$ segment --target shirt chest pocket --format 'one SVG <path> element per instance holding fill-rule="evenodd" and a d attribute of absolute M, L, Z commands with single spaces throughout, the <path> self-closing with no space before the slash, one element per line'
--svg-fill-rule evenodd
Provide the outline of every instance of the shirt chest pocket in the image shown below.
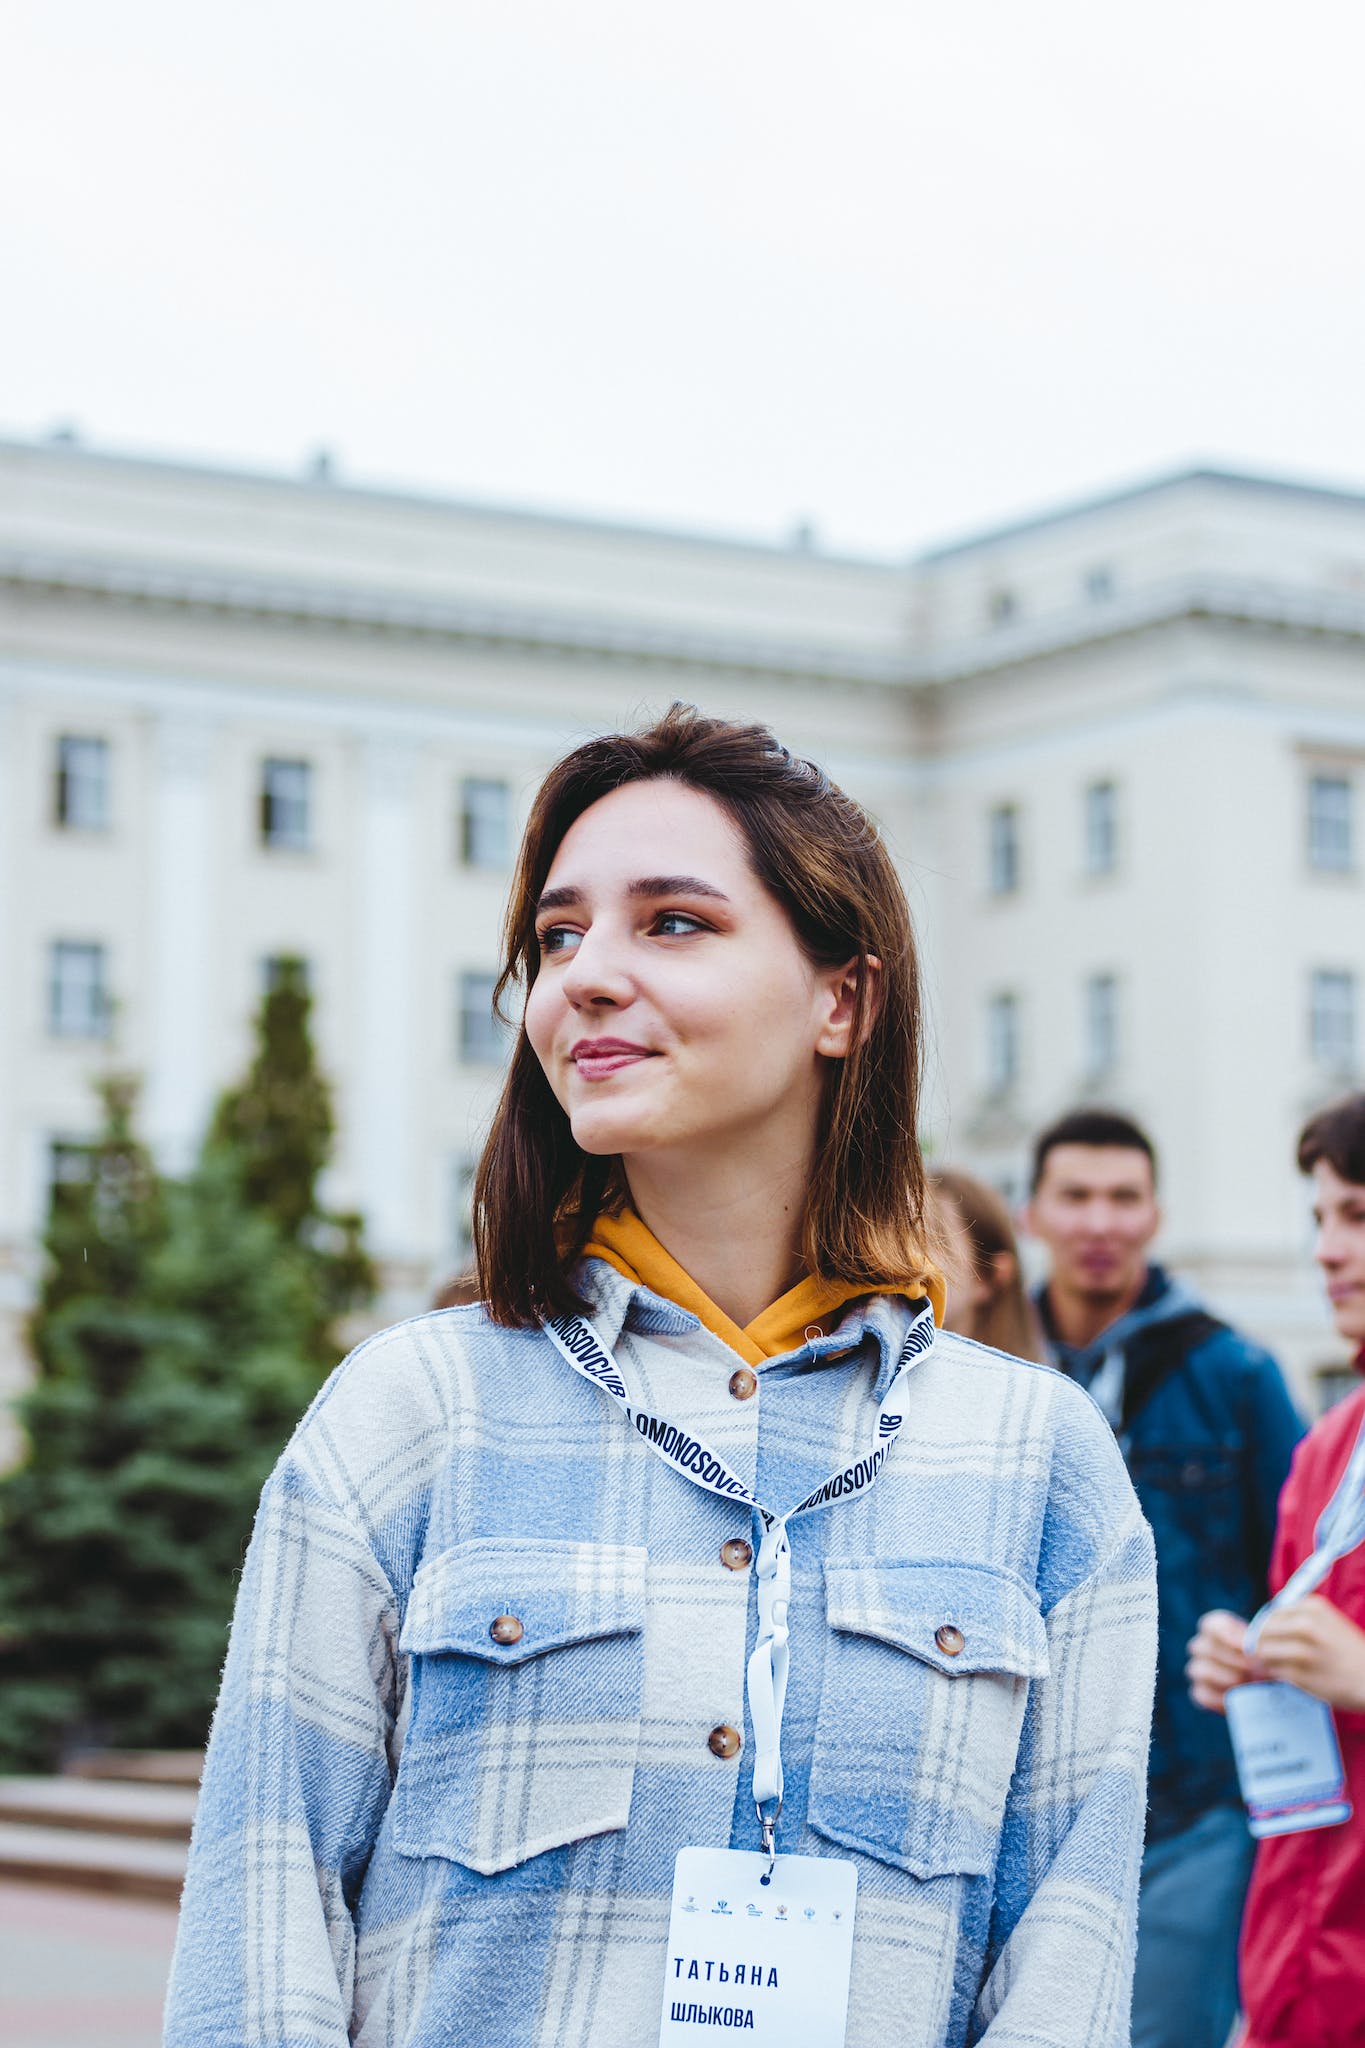
<path fill-rule="evenodd" d="M 953 1873 L 984 1876 L 993 1868 L 1031 1680 L 1048 1674 L 1048 1639 L 1034 1592 L 1008 1574 L 950 1564 L 828 1558 L 825 1565 L 828 1640 L 811 1775 L 809 1823 L 826 1837 L 924 1877 Z"/>
<path fill-rule="evenodd" d="M 503 1871 L 555 1847 L 623 1827 L 628 1819 L 640 1735 L 646 1554 L 644 1547 L 474 1538 L 428 1560 L 416 1575 L 399 1645 L 411 1660 L 411 1711 L 393 1796 L 394 1843 L 402 1855 L 448 1857 L 486 1875 Z"/>

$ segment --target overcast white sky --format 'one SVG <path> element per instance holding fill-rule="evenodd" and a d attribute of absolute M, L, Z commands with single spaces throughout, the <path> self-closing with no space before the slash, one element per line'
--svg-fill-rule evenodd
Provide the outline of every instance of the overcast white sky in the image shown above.
<path fill-rule="evenodd" d="M 0 431 L 27 437 L 71 419 L 95 445 L 293 469 L 320 443 L 334 448 L 346 477 L 774 537 L 807 515 L 829 547 L 898 553 L 1058 499 L 1199 458 L 1365 485 L 1364 10 L 1357 0 L 956 1 L 794 0 L 382 0 L 218 0 L 10 0 L 0 73 Z"/>

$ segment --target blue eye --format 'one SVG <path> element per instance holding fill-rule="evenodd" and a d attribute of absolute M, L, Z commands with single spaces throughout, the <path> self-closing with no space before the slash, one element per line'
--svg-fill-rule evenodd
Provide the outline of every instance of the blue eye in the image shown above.
<path fill-rule="evenodd" d="M 655 929 L 663 936 L 684 936 L 706 929 L 700 920 L 685 913 L 677 912 L 662 912 L 655 921 Z"/>
<path fill-rule="evenodd" d="M 545 929 L 538 936 L 538 944 L 542 956 L 572 950 L 583 936 L 571 927 L 553 926 Z"/>

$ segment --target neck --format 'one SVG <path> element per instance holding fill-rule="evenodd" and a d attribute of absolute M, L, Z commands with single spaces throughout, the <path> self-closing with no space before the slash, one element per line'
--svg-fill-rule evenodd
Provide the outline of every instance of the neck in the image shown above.
<path fill-rule="evenodd" d="M 685 1176 L 658 1159 L 637 1156 L 623 1162 L 633 1206 L 643 1222 L 687 1274 L 733 1322 L 743 1329 L 805 1275 L 800 1245 L 811 1162 L 804 1158 L 773 1170 L 750 1158 L 741 1164 L 731 1159 L 699 1167 L 691 1162 Z"/>
<path fill-rule="evenodd" d="M 1147 1279 L 1147 1269 L 1144 1265 L 1124 1294 L 1099 1298 L 1079 1292 L 1052 1278 L 1047 1285 L 1047 1303 L 1054 1330 L 1063 1343 L 1079 1350 L 1091 1345 L 1108 1329 L 1136 1305 Z"/>

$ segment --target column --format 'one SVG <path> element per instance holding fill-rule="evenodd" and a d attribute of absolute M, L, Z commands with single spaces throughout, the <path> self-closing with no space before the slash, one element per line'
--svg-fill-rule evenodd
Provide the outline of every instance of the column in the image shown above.
<path fill-rule="evenodd" d="M 195 1159 L 211 1107 L 213 1007 L 216 956 L 213 893 L 213 721 L 179 713 L 159 717 L 155 723 L 150 845 L 150 950 L 148 974 L 151 1061 L 145 1103 L 145 1129 L 162 1169 L 178 1175 Z"/>
<path fill-rule="evenodd" d="M 414 801 L 419 753 L 415 743 L 376 736 L 363 741 L 358 887 L 360 1052 L 353 1109 L 359 1205 L 365 1211 L 370 1248 L 382 1260 L 411 1260 L 418 1245 L 414 1177 L 414 1142 L 416 1045 L 414 1031 L 418 876 Z"/>

